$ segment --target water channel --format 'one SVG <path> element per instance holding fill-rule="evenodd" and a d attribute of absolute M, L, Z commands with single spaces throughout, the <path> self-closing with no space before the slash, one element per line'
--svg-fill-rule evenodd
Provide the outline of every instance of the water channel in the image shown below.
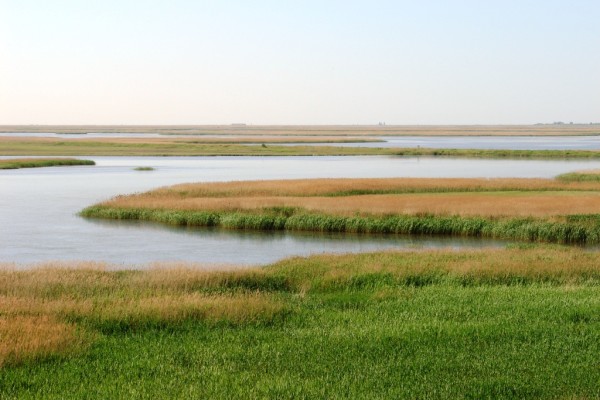
<path fill-rule="evenodd" d="M 0 170 L 0 262 L 25 264 L 61 260 L 103 261 L 125 266 L 138 265 L 159 261 L 175 261 L 249 265 L 269 263 L 288 256 L 332 252 L 356 252 L 394 248 L 449 247 L 456 248 L 506 245 L 501 241 L 457 238 L 382 236 L 272 232 L 271 233 L 179 228 L 147 223 L 88 220 L 77 216 L 77 212 L 87 206 L 116 195 L 145 191 L 156 187 L 186 182 L 274 179 L 361 177 L 551 177 L 564 172 L 600 167 L 600 161 L 536 160 L 500 160 L 415 157 L 366 157 L 82 157 L 96 161 L 96 166 L 59 167 L 13 170 Z M 152 166 L 156 171 L 147 172 L 133 171 L 138 166 Z"/>

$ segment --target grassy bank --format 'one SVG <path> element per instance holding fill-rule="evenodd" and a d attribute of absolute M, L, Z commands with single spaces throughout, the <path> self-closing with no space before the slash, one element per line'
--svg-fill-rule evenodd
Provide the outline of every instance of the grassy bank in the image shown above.
<path fill-rule="evenodd" d="M 0 272 L 1 317 L 0 334 L 6 337 L 6 325 L 20 329 L 23 320 L 32 319 L 38 331 L 21 330 L 19 340 L 42 340 L 41 332 L 49 331 L 40 319 L 57 325 L 68 332 L 73 340 L 33 355 L 13 350 L 33 347 L 2 340 L 3 351 L 14 355 L 0 368 L 0 392 L 4 398 L 88 398 L 92 397 L 167 398 L 594 398 L 600 396 L 597 354 L 600 349 L 600 273 L 596 255 L 573 249 L 537 248 L 475 251 L 393 252 L 289 259 L 263 268 L 230 272 L 205 272 L 188 268 L 112 272 L 95 269 L 68 269 L 58 268 Z"/>
<path fill-rule="evenodd" d="M 6 159 L 0 160 L 0 169 L 9 169 L 32 168 L 62 166 L 89 165 L 95 165 L 95 162 L 90 160 L 71 159 L 59 158 L 21 158 L 19 159 Z"/>
<path fill-rule="evenodd" d="M 275 230 L 393 234 L 448 235 L 484 237 L 545 242 L 589 244 L 600 243 L 600 184 L 592 182 L 563 182 L 555 180 L 529 179 L 318 179 L 310 180 L 271 181 L 185 184 L 134 195 L 120 196 L 82 211 L 81 216 L 96 218 L 152 221 L 174 225 L 217 227 L 231 229 Z"/>
<path fill-rule="evenodd" d="M 265 146 L 230 143 L 208 143 L 188 140 L 116 139 L 67 140 L 40 138 L 5 138 L 0 138 L 0 155 L 26 155 L 43 156 L 49 155 L 62 156 L 129 156 L 296 156 L 342 156 L 367 155 L 412 156 L 455 157 L 513 159 L 593 159 L 600 158 L 600 151 L 590 150 L 503 150 L 455 149 L 403 148 L 384 148 L 317 146 L 304 145 L 290 146 L 271 144 Z"/>

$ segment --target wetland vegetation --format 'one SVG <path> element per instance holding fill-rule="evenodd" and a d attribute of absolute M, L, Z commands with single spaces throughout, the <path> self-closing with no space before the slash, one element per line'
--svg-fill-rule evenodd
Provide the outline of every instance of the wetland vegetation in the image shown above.
<path fill-rule="evenodd" d="M 1 344 L 0 391 L 5 398 L 73 398 L 107 396 L 127 397 L 364 398 L 589 398 L 600 396 L 597 354 L 600 350 L 600 272 L 596 254 L 573 248 L 537 246 L 497 250 L 467 251 L 386 252 L 287 259 L 262 268 L 206 272 L 188 265 L 142 271 L 109 271 L 98 265 L 49 265 L 22 271 L 6 268 L 0 272 L 0 328 Z"/>
<path fill-rule="evenodd" d="M 563 243 L 594 244 L 600 243 L 600 187 L 597 182 L 567 182 L 551 179 L 394 179 L 322 179 L 188 184 L 159 189 L 144 193 L 118 197 L 85 209 L 80 214 L 87 217 L 125 220 L 140 220 L 187 226 L 204 226 L 237 229 L 402 234 L 476 236 L 531 241 Z"/>
<path fill-rule="evenodd" d="M 272 144 L 262 138 L 251 142 L 246 142 L 242 139 L 229 140 L 168 139 L 139 138 L 65 139 L 26 137 L 0 137 L 0 156 L 28 155 L 37 156 L 345 156 L 368 155 L 401 156 L 459 157 L 468 158 L 525 159 L 600 159 L 600 150 L 511 150 L 489 149 L 445 149 L 423 148 L 355 147 L 335 146 L 335 141 L 329 146 L 310 145 L 310 141 L 293 146 L 285 145 L 286 141 L 298 143 L 296 139 L 276 141 Z"/>

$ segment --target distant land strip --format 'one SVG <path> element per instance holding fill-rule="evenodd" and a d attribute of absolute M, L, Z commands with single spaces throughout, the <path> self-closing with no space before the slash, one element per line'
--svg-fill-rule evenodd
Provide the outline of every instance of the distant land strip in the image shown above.
<path fill-rule="evenodd" d="M 0 156 L 348 156 L 371 155 L 398 156 L 437 156 L 479 158 L 520 159 L 534 158 L 543 159 L 566 159 L 570 158 L 587 159 L 600 158 L 600 150 L 514 150 L 403 148 L 378 148 L 300 145 L 296 146 L 270 145 L 272 144 L 257 145 L 206 143 L 199 143 L 176 141 L 127 140 L 123 139 L 103 140 L 66 140 L 43 138 L 23 138 L 1 137 L 0 142 Z"/>
<path fill-rule="evenodd" d="M 59 133 L 64 134 L 103 133 L 149 133 L 172 134 L 209 135 L 259 135 L 264 134 L 273 135 L 312 136 L 316 135 L 337 136 L 354 136 L 358 135 L 375 136 L 577 136 L 600 135 L 600 124 L 547 124 L 525 125 L 424 125 L 405 126 L 387 125 L 263 125 L 229 124 L 231 125 L 0 125 L 0 133 Z"/>

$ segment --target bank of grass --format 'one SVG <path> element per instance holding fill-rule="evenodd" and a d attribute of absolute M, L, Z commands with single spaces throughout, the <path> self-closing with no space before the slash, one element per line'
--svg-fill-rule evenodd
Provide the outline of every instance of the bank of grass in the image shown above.
<path fill-rule="evenodd" d="M 207 272 L 187 267 L 144 271 L 111 271 L 57 268 L 0 272 L 0 294 L 11 302 L 2 301 L 2 318 L 13 318 L 16 327 L 24 317 L 49 318 L 89 335 L 85 346 L 74 351 L 4 364 L 0 372 L 0 392 L 4 398 L 184 398 L 597 398 L 600 394 L 597 354 L 600 350 L 600 271 L 595 254 L 572 248 L 537 247 L 474 251 L 383 252 L 352 255 L 325 255 L 288 259 L 265 267 L 233 271 Z M 172 299 L 193 296 L 217 299 L 214 319 L 207 319 L 203 302 L 179 306 L 179 301 L 163 302 L 165 295 Z M 240 299 L 235 305 L 219 306 L 230 299 Z"/>
<path fill-rule="evenodd" d="M 57 158 L 14 158 L 12 159 L 4 159 L 0 160 L 0 169 L 9 169 L 32 168 L 62 166 L 91 165 L 95 165 L 94 161 L 77 159 Z"/>
<path fill-rule="evenodd" d="M 164 140 L 159 141 L 138 139 L 68 140 L 41 138 L 23 138 L 5 137 L 0 139 L 0 155 L 7 155 L 60 156 L 168 156 L 346 156 L 369 155 L 450 157 L 514 159 L 593 159 L 600 158 L 600 151 L 594 150 L 502 150 L 456 149 L 405 148 L 378 148 L 356 147 L 318 146 L 303 145 L 287 146 L 272 144 L 265 146 L 229 143 L 196 143 L 188 141 Z"/>
<path fill-rule="evenodd" d="M 83 210 L 80 214 L 85 217 L 110 219 L 151 221 L 173 225 L 216 227 L 230 229 L 275 230 L 361 233 L 366 234 L 403 234 L 471 236 L 542 242 L 581 244 L 600 244 L 600 185 L 588 182 L 566 183 L 554 180 L 528 179 L 319 179 L 304 180 L 214 183 L 177 185 L 140 194 L 121 196 Z"/>

